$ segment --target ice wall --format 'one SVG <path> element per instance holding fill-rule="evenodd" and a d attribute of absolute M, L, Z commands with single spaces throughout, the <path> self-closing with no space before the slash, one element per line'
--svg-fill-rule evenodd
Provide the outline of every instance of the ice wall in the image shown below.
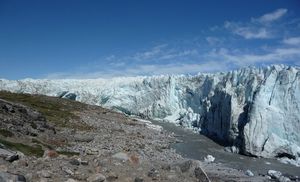
<path fill-rule="evenodd" d="M 238 147 L 242 153 L 251 155 L 267 157 L 287 156 L 296 158 L 300 156 L 300 68 L 281 65 L 275 65 L 263 68 L 246 68 L 228 72 L 212 74 L 199 74 L 195 76 L 186 76 L 182 75 L 174 76 L 129 77 L 106 79 L 75 80 L 71 79 L 57 80 L 38 80 L 28 79 L 15 81 L 0 79 L 0 89 L 21 93 L 40 94 L 63 97 L 118 110 L 124 113 L 138 115 L 144 118 L 161 119 L 180 124 L 186 127 L 192 127 L 225 145 Z"/>

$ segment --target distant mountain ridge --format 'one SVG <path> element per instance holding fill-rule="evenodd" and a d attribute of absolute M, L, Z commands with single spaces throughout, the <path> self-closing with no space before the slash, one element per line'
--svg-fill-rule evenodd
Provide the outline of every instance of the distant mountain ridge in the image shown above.
<path fill-rule="evenodd" d="M 146 118 L 167 120 L 178 123 L 184 126 L 197 128 L 200 132 L 229 146 L 236 146 L 243 154 L 266 157 L 278 157 L 287 156 L 294 159 L 298 159 L 300 155 L 300 68 L 282 65 L 273 65 L 262 68 L 256 68 L 252 67 L 226 72 L 210 74 L 199 74 L 195 76 L 186 76 L 182 75 L 174 76 L 128 77 L 108 79 L 96 79 L 76 80 L 72 79 L 50 80 L 36 80 L 32 79 L 18 80 L 0 80 L 0 90 L 22 93 L 41 94 L 72 99 L 90 104 L 99 105 Z"/>

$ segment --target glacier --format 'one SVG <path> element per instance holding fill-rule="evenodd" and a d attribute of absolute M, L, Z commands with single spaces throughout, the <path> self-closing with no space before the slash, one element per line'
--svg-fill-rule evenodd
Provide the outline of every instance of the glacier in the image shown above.
<path fill-rule="evenodd" d="M 272 158 L 277 157 L 288 157 L 294 159 L 300 159 L 300 68 L 282 65 L 273 65 L 259 68 L 249 67 L 227 72 L 211 73 L 200 73 L 196 75 L 180 75 L 123 77 L 107 79 L 58 79 L 54 80 L 44 79 L 34 79 L 12 80 L 0 79 L 0 90 L 22 93 L 39 94 L 72 99 L 89 104 L 97 105 L 116 110 L 127 114 L 149 119 L 158 119 L 179 124 L 188 128 L 193 128 L 225 146 L 231 146 L 239 149 L 240 153 L 253 156 Z"/>

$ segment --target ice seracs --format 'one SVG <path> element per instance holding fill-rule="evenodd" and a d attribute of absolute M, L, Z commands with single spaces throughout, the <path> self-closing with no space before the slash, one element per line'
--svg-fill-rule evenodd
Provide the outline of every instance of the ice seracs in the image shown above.
<path fill-rule="evenodd" d="M 263 68 L 255 68 L 251 67 L 233 71 L 210 74 L 199 74 L 195 76 L 186 76 L 182 75 L 174 76 L 130 77 L 102 79 L 75 80 L 71 79 L 53 80 L 35 80 L 31 79 L 19 80 L 0 80 L 0 89 L 15 92 L 38 94 L 42 94 L 67 98 L 91 104 L 99 105 L 144 118 L 159 119 L 179 124 L 186 127 L 195 128 L 202 133 L 229 146 L 237 147 L 243 154 L 266 157 L 280 157 L 299 158 L 300 150 L 300 68 L 281 65 L 274 65 Z"/>

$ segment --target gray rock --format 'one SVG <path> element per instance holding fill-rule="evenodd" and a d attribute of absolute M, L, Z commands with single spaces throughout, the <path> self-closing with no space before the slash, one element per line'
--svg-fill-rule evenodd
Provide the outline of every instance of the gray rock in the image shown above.
<path fill-rule="evenodd" d="M 89 135 L 76 134 L 75 136 L 74 134 L 74 140 L 78 142 L 90 142 L 94 140 L 94 137 Z"/>
<path fill-rule="evenodd" d="M 17 153 L 7 149 L 0 148 L 0 157 L 6 160 L 7 161 L 12 162 L 19 159 L 19 157 Z"/>
<path fill-rule="evenodd" d="M 147 176 L 153 179 L 156 179 L 160 176 L 159 171 L 154 168 L 153 168 L 148 172 Z"/>
<path fill-rule="evenodd" d="M 80 161 L 76 159 L 72 159 L 69 163 L 73 165 L 79 166 L 80 165 Z"/>
<path fill-rule="evenodd" d="M 250 170 L 246 170 L 245 173 L 247 176 L 253 177 L 254 175 L 252 171 Z"/>
<path fill-rule="evenodd" d="M 17 160 L 12 163 L 14 166 L 23 167 L 28 167 L 29 165 L 27 161 L 28 160 L 21 159 L 19 160 Z"/>
<path fill-rule="evenodd" d="M 8 168 L 6 165 L 0 165 L 0 171 L 5 172 L 7 172 Z"/>
<path fill-rule="evenodd" d="M 94 148 L 88 148 L 86 151 L 87 154 L 90 155 L 98 155 L 99 151 L 98 149 Z"/>
<path fill-rule="evenodd" d="M 77 181 L 71 178 L 70 178 L 65 181 L 66 182 L 77 182 Z"/>
<path fill-rule="evenodd" d="M 88 178 L 87 179 L 88 182 L 103 182 L 107 179 L 106 178 L 103 174 L 99 173 L 98 173 L 96 174 L 95 174 L 91 176 Z"/>
<path fill-rule="evenodd" d="M 287 176 L 285 177 L 287 177 L 292 181 L 300 181 L 300 180 L 299 176 L 289 175 Z"/>
<path fill-rule="evenodd" d="M 280 182 L 290 182 L 292 180 L 290 179 L 289 178 L 284 176 L 280 176 L 278 180 Z"/>
<path fill-rule="evenodd" d="M 40 132 L 46 132 L 50 134 L 51 132 L 51 134 L 55 133 L 55 129 L 46 122 L 46 119 L 42 114 L 35 110 L 21 104 L 19 104 L 0 99 L 0 118 L 6 121 L 1 123 L 1 129 L 6 130 L 6 137 L 11 137 L 20 134 L 26 135 L 35 136 Z"/>
<path fill-rule="evenodd" d="M 171 181 L 173 181 L 177 178 L 179 177 L 175 174 L 169 174 L 168 176 L 167 174 L 167 179 Z"/>
<path fill-rule="evenodd" d="M 7 182 L 11 181 L 16 182 L 26 182 L 26 178 L 22 175 L 9 173 L 7 172 L 1 172 L 0 170 L 0 182 Z"/>
<path fill-rule="evenodd" d="M 8 161 L 11 162 L 15 161 L 19 159 L 19 156 L 17 155 L 12 155 L 7 157 L 4 159 Z"/>
<path fill-rule="evenodd" d="M 63 167 L 62 170 L 68 175 L 72 175 L 70 176 L 74 175 L 74 172 L 70 169 L 66 167 Z"/>
<path fill-rule="evenodd" d="M 28 181 L 32 181 L 33 175 L 33 174 L 29 172 L 30 173 L 26 173 L 25 176 L 26 180 Z"/>
<path fill-rule="evenodd" d="M 86 165 L 85 166 L 89 164 L 88 161 L 84 161 L 80 160 L 80 164 L 82 165 Z"/>
<path fill-rule="evenodd" d="M 204 161 L 209 163 L 214 162 L 215 159 L 216 158 L 211 155 L 206 155 L 208 156 L 204 158 Z"/>
<path fill-rule="evenodd" d="M 119 153 L 114 154 L 112 157 L 116 159 L 118 159 L 124 161 L 124 162 L 129 160 L 129 158 L 128 154 L 127 154 L 123 152 L 119 152 Z"/>
<path fill-rule="evenodd" d="M 161 167 L 161 169 L 169 171 L 170 169 L 171 171 L 171 165 L 169 164 L 163 164 Z"/>
<path fill-rule="evenodd" d="M 139 177 L 136 177 L 134 180 L 134 182 L 144 182 L 144 179 Z"/>
<path fill-rule="evenodd" d="M 276 179 L 279 179 L 282 174 L 280 171 L 270 170 L 269 169 L 268 174 L 269 176 Z"/>
<path fill-rule="evenodd" d="M 74 93 L 68 93 L 62 97 L 68 99 L 72 100 L 76 100 L 77 95 Z"/>
<path fill-rule="evenodd" d="M 114 173 L 111 172 L 106 179 L 108 181 L 114 181 L 118 179 L 118 175 Z"/>

